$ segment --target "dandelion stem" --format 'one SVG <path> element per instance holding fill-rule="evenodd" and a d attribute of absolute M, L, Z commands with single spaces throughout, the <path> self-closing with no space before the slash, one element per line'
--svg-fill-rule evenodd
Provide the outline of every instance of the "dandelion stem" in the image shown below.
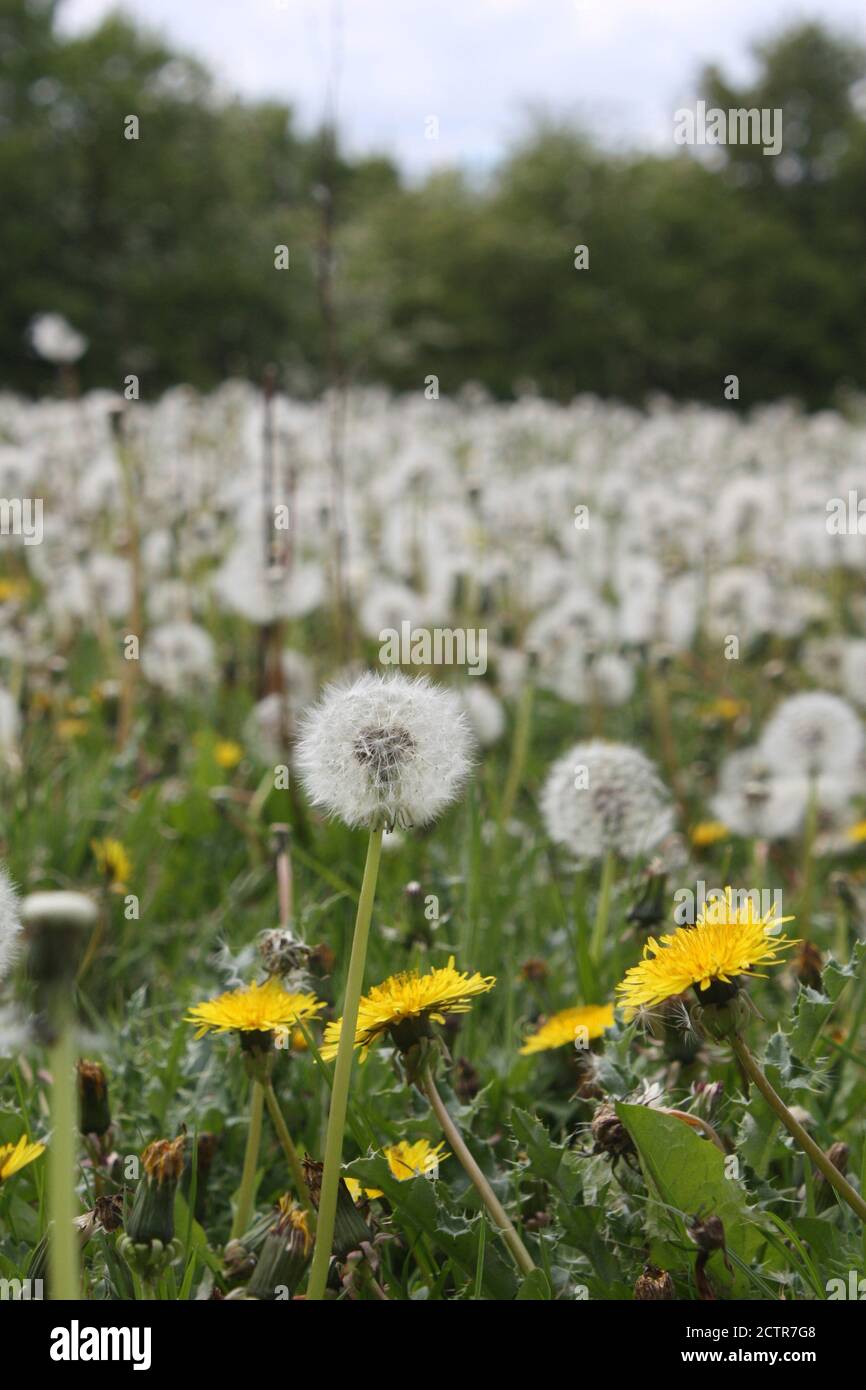
<path fill-rule="evenodd" d="M 50 1069 L 52 1077 L 52 1136 L 48 1154 L 49 1208 L 51 1219 L 51 1297 L 57 1300 L 76 1300 L 80 1297 L 78 1235 L 74 1224 L 76 1212 L 75 1177 L 76 1149 L 76 1100 L 73 1076 L 74 1062 L 73 1024 L 69 1012 L 58 1008 L 57 1036 L 50 1053 Z"/>
<path fill-rule="evenodd" d="M 499 813 L 500 827 L 504 828 L 510 819 L 522 779 L 530 743 L 531 721 L 534 693 L 532 681 L 528 679 L 521 694 L 518 705 L 511 748 L 510 760 Z"/>
<path fill-rule="evenodd" d="M 813 777 L 810 786 L 805 822 L 803 850 L 803 873 L 800 909 L 798 915 L 798 925 L 804 936 L 808 934 L 811 923 L 814 889 L 814 848 L 818 824 L 818 801 L 816 784 Z"/>
<path fill-rule="evenodd" d="M 591 946 L 591 956 L 597 966 L 602 958 L 610 908 L 610 902 L 615 870 L 615 856 L 613 850 L 607 850 L 603 862 Z"/>
<path fill-rule="evenodd" d="M 298 1197 L 311 1218 L 311 1222 L 315 1225 L 315 1211 L 304 1176 L 302 1165 L 287 1126 L 271 1081 L 269 1079 L 264 1086 L 264 1096 L 268 1111 L 288 1163 Z"/>
<path fill-rule="evenodd" d="M 356 1028 L 381 851 L 383 826 L 371 828 L 361 892 L 359 898 L 348 974 L 343 1005 L 342 1021 L 331 1095 L 315 1246 L 306 1299 L 316 1301 L 323 1299 L 332 1247 L 342 1160 L 342 1149 L 354 1052 Z"/>
<path fill-rule="evenodd" d="M 251 1080 L 249 1121 L 241 1182 L 231 1229 L 231 1239 L 238 1239 L 248 1229 L 253 1211 L 255 1180 L 258 1163 L 261 1138 L 264 1102 L 264 1088 L 258 1080 Z"/>
<path fill-rule="evenodd" d="M 835 1190 L 859 1217 L 866 1224 L 866 1202 L 813 1140 L 801 1124 L 796 1120 L 764 1074 L 743 1039 L 735 1036 L 732 1040 L 732 1047 L 745 1072 L 789 1132 Z"/>
<path fill-rule="evenodd" d="M 420 1079 L 420 1085 L 428 1099 L 446 1139 L 480 1196 L 492 1220 L 522 1273 L 529 1274 L 535 1270 L 535 1265 L 508 1216 L 474 1158 L 440 1096 L 428 1065 Z"/>

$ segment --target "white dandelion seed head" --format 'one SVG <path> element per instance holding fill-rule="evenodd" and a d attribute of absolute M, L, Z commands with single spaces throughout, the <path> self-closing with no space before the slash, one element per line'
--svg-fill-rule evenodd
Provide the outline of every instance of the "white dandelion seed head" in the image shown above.
<path fill-rule="evenodd" d="M 19 945 L 21 928 L 19 899 L 8 874 L 4 868 L 0 867 L 0 983 L 6 977 L 14 961 Z"/>
<path fill-rule="evenodd" d="M 812 778 L 822 775 L 848 780 L 854 767 L 862 756 L 864 745 L 863 727 L 854 709 L 843 699 L 824 690 L 795 695 L 786 699 L 777 707 L 766 726 L 760 741 L 760 750 L 770 766 L 785 774 L 800 774 Z"/>
<path fill-rule="evenodd" d="M 214 643 L 205 629 L 195 623 L 184 621 L 171 621 L 153 628 L 143 640 L 141 654 L 141 668 L 146 679 L 172 696 L 177 696 L 213 683 L 217 675 Z"/>
<path fill-rule="evenodd" d="M 67 365 L 75 362 L 87 351 L 88 341 L 83 335 L 73 328 L 63 316 L 57 313 L 47 313 L 36 316 L 30 324 L 30 340 L 36 352 L 44 359 L 58 365 Z"/>
<path fill-rule="evenodd" d="M 771 764 L 760 748 L 752 747 L 730 754 L 720 767 L 718 792 L 711 802 L 711 811 L 733 834 L 748 838 L 756 837 L 772 841 L 784 839 L 798 832 L 804 820 L 808 797 L 808 780 L 802 774 L 786 775 Z"/>
<path fill-rule="evenodd" d="M 21 718 L 17 700 L 8 690 L 0 687 L 0 757 L 9 753 L 14 753 L 17 749 L 21 726 Z"/>
<path fill-rule="evenodd" d="M 505 731 L 505 714 L 502 704 L 488 686 L 473 679 L 460 692 L 460 698 L 478 743 L 483 746 L 488 746 L 498 741 Z"/>
<path fill-rule="evenodd" d="M 612 849 L 627 858 L 642 857 L 670 832 L 675 821 L 670 796 L 651 761 L 637 749 L 627 745 L 595 740 L 577 744 L 552 765 L 541 795 L 541 809 L 550 838 L 567 847 L 581 860 L 596 860 Z"/>
<path fill-rule="evenodd" d="M 472 768 L 472 741 L 468 721 L 457 696 L 421 677 L 412 680 L 398 673 L 385 676 L 367 673 L 350 684 L 337 684 L 327 688 L 320 702 L 306 714 L 294 759 L 311 801 L 351 826 L 373 825 L 382 819 L 391 825 L 422 826 L 433 820 L 456 795 Z"/>

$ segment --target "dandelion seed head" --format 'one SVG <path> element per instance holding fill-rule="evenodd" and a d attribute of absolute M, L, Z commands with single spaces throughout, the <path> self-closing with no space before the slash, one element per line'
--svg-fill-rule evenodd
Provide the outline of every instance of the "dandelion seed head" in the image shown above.
<path fill-rule="evenodd" d="M 849 782 L 852 767 L 862 755 L 864 747 L 864 730 L 856 712 L 844 699 L 825 691 L 804 692 L 788 698 L 777 707 L 766 727 L 760 742 L 760 749 L 770 766 L 786 773 L 800 773 L 810 778 L 823 775 Z"/>
<path fill-rule="evenodd" d="M 542 792 L 541 807 L 548 833 L 555 842 L 565 845 L 581 860 L 598 859 L 611 849 L 628 858 L 644 855 L 671 831 L 674 819 L 670 797 L 651 762 L 638 750 L 627 745 L 597 740 L 578 744 L 553 764 Z"/>
<path fill-rule="evenodd" d="M 0 866 L 0 983 L 8 973 L 16 956 L 20 940 L 21 926 L 19 910 L 19 899 L 8 873 Z"/>
<path fill-rule="evenodd" d="M 468 720 L 457 697 L 424 678 L 410 679 L 398 673 L 385 677 L 367 673 L 350 684 L 335 685 L 326 690 L 320 702 L 306 714 L 294 761 L 312 802 L 350 825 L 373 825 L 382 820 L 391 825 L 420 826 L 429 823 L 453 800 L 471 770 L 471 737 Z"/>

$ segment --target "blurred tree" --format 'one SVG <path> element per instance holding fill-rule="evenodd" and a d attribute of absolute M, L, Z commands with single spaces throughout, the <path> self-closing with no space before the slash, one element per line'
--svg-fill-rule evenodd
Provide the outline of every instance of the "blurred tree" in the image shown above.
<path fill-rule="evenodd" d="M 278 362 L 293 389 L 319 389 L 329 381 L 369 379 L 419 391 L 432 373 L 447 393 L 474 379 L 503 396 L 530 384 L 563 400 L 583 390 L 639 401 L 655 390 L 723 405 L 723 378 L 738 374 L 743 404 L 791 395 L 816 408 L 833 400 L 840 387 L 866 387 L 866 291 L 860 271 L 866 226 L 866 58 L 858 46 L 812 23 L 790 29 L 759 46 L 753 81 L 735 87 L 714 67 L 704 73 L 698 93 L 710 106 L 783 109 L 783 151 L 773 158 L 751 144 L 676 151 L 668 157 L 603 153 L 582 133 L 552 121 L 537 123 L 483 183 L 455 172 L 437 173 L 420 185 L 404 184 L 387 158 L 348 159 L 329 130 L 301 137 L 288 106 L 220 99 L 203 67 L 122 18 L 110 17 L 91 33 L 72 39 L 57 34 L 57 0 L 1 0 L 0 19 L 0 254 L 5 272 L 0 292 L 0 382 L 36 392 L 48 388 L 53 374 L 27 347 L 27 327 L 35 313 L 58 310 L 91 339 L 82 379 L 119 389 L 127 372 L 138 373 L 145 397 L 179 380 L 207 387 L 234 373 L 258 378 L 267 362 Z M 274 269 L 278 245 L 289 247 L 290 270 Z M 589 247 L 589 268 L 574 267 L 578 245 Z M 138 139 L 126 139 L 132 115 L 138 120 Z"/>

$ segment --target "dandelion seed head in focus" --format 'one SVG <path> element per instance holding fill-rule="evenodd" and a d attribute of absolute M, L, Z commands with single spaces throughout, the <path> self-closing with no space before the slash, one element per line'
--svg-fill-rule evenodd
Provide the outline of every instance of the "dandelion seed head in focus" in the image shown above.
<path fill-rule="evenodd" d="M 294 760 L 312 802 L 351 826 L 384 824 L 410 827 L 428 824 L 454 799 L 470 772 L 472 741 L 468 721 L 457 697 L 423 677 L 411 679 L 397 673 L 385 677 L 367 673 L 348 685 L 331 686 L 304 720 Z"/>

